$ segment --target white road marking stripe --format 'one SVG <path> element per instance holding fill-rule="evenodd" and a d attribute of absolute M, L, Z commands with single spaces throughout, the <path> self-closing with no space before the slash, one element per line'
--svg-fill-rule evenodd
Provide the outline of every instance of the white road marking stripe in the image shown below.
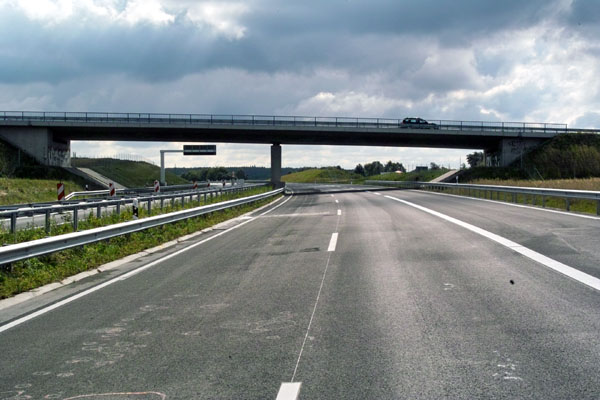
<path fill-rule="evenodd" d="M 385 197 L 402 203 L 420 210 L 455 224 L 487 238 L 498 243 L 543 265 L 567 276 L 595 289 L 600 291 L 600 279 L 597 278 L 534 251 L 508 239 L 470 224 L 449 216 L 405 200 L 390 196 Z"/>
<path fill-rule="evenodd" d="M 301 386 L 301 382 L 285 382 L 282 383 L 276 399 L 277 400 L 296 400 L 299 394 Z"/>
<path fill-rule="evenodd" d="M 337 243 L 338 235 L 337 231 L 336 233 L 333 233 L 329 243 L 328 252 L 332 252 L 335 251 Z"/>
<path fill-rule="evenodd" d="M 334 197 L 334 194 L 331 194 L 331 197 Z"/>
<path fill-rule="evenodd" d="M 338 209 L 337 211 L 337 215 L 340 216 L 341 216 L 342 212 L 341 209 Z"/>
<path fill-rule="evenodd" d="M 37 311 L 15 320 L 7 324 L 0 326 L 0 333 L 44 314 L 69 303 L 101 289 L 114 283 L 122 281 L 143 271 L 159 263 L 174 257 L 209 241 L 213 239 L 240 227 L 256 219 L 256 216 L 239 224 L 203 240 L 195 243 L 191 245 L 131 271 L 83 291 Z M 292 197 L 290 196 L 283 202 L 259 215 L 262 216 L 274 210 L 289 201 Z"/>
<path fill-rule="evenodd" d="M 335 203 L 339 203 L 339 199 L 338 201 L 336 198 Z"/>
<path fill-rule="evenodd" d="M 509 206 L 534 210 L 553 213 L 565 215 L 575 217 L 587 219 L 600 220 L 600 217 L 589 215 L 579 214 L 572 212 L 562 211 L 522 204 L 518 204 L 497 200 L 485 199 L 467 196 L 464 196 L 446 193 L 441 193 L 428 191 L 425 193 L 429 193 L 443 196 L 447 196 L 478 201 L 489 202 Z M 409 191 L 423 193 L 423 191 L 415 190 L 411 190 Z"/>
<path fill-rule="evenodd" d="M 379 195 L 380 195 L 382 194 L 378 192 L 374 192 L 374 194 Z"/>

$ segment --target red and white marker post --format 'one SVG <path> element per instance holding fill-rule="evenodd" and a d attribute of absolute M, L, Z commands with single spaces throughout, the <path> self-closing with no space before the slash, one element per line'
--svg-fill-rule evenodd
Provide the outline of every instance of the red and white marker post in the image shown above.
<path fill-rule="evenodd" d="M 111 197 L 115 197 L 116 195 L 116 190 L 113 182 L 109 182 L 109 196 Z"/>
<path fill-rule="evenodd" d="M 160 182 L 157 180 L 155 180 L 154 183 L 154 193 L 159 194 L 160 192 Z"/>
<path fill-rule="evenodd" d="M 197 181 L 194 180 L 193 183 L 193 188 L 194 190 L 198 189 L 198 185 Z"/>
<path fill-rule="evenodd" d="M 64 188 L 64 184 L 62 183 L 58 183 L 57 186 L 57 195 L 58 201 L 63 201 L 65 197 Z"/>

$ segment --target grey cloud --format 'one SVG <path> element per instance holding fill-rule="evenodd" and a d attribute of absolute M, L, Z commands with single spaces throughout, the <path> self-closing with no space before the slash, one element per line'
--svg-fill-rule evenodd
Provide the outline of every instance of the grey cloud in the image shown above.
<path fill-rule="evenodd" d="M 282 4 L 271 2 L 258 2 L 240 21 L 247 29 L 247 35 L 240 40 L 232 40 L 211 34 L 207 29 L 190 23 L 180 16 L 174 24 L 166 26 L 108 24 L 104 19 L 90 17 L 85 24 L 77 21 L 48 25 L 28 20 L 19 12 L 4 7 L 0 16 L 0 40 L 3 62 L 0 66 L 0 80 L 6 82 L 59 81 L 85 75 L 120 73 L 147 81 L 170 81 L 192 73 L 221 68 L 238 68 L 250 71 L 299 71 L 325 67 L 350 69 L 357 72 L 365 72 L 381 66 L 384 60 L 388 70 L 403 73 L 418 70 L 435 42 L 458 45 L 465 45 L 486 32 L 525 26 L 541 19 L 547 6 L 545 0 L 489 2 L 471 0 L 455 1 L 378 1 L 371 2 L 335 0 L 326 2 L 318 1 Z"/>

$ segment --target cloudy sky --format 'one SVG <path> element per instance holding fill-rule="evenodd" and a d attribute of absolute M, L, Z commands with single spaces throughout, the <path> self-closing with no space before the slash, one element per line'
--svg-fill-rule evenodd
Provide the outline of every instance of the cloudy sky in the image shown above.
<path fill-rule="evenodd" d="M 600 127 L 600 4 L 599 0 L 317 0 L 289 1 L 264 0 L 226 1 L 164 0 L 0 0 L 0 110 L 194 113 L 378 117 L 401 118 L 412 115 L 430 119 L 548 122 L 566 123 L 571 127 Z M 366 147 L 283 146 L 283 166 L 340 165 L 350 168 L 358 163 L 390 159 L 411 165 L 435 162 L 455 167 L 471 150 L 456 150 Z M 218 144 L 218 156 L 198 158 L 169 155 L 168 165 L 269 165 L 269 145 L 232 145 Z M 80 155 L 138 154 L 158 163 L 158 150 L 181 148 L 181 143 L 72 142 L 72 150 Z"/>

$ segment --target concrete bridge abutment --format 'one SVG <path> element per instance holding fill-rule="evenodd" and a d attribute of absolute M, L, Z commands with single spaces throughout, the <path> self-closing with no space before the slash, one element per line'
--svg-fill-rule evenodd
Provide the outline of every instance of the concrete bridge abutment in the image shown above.
<path fill-rule="evenodd" d="M 506 167 L 518 160 L 521 160 L 527 153 L 543 144 L 547 139 L 528 138 L 517 137 L 513 138 L 504 138 L 500 140 L 497 147 L 485 151 L 485 166 L 497 166 Z"/>
<path fill-rule="evenodd" d="M 0 127 L 0 138 L 15 147 L 36 159 L 40 163 L 48 166 L 71 167 L 70 150 L 70 141 L 57 140 L 50 129 L 41 127 L 20 127 L 16 128 L 8 127 Z"/>

